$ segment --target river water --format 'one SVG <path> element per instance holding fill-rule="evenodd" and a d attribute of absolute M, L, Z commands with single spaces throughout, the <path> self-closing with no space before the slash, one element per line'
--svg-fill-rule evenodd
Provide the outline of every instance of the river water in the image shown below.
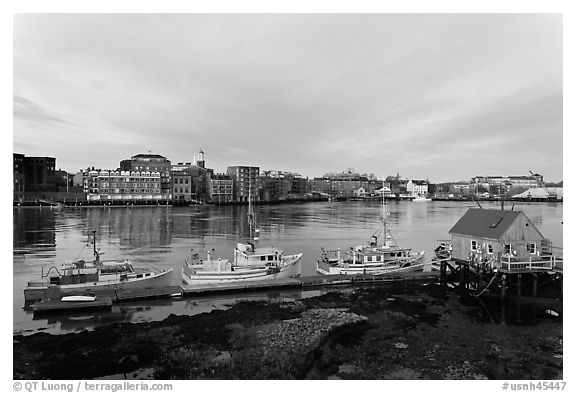
<path fill-rule="evenodd" d="M 163 300 L 115 305 L 111 311 L 96 315 L 58 316 L 34 319 L 31 311 L 24 309 L 23 290 L 28 280 L 40 278 L 42 268 L 80 258 L 92 260 L 92 245 L 88 243 L 88 236 L 97 231 L 98 247 L 105 252 L 104 258 L 126 257 L 136 266 L 160 268 L 174 268 L 172 279 L 174 285 L 180 285 L 181 265 L 192 249 L 201 253 L 214 249 L 214 257 L 231 258 L 236 242 L 248 240 L 247 206 L 201 206 L 181 207 L 159 206 L 155 207 L 100 207 L 53 209 L 48 207 L 36 208 L 18 208 L 13 210 L 13 332 L 28 333 L 43 330 L 53 333 L 71 332 L 118 321 L 130 321 L 135 322 L 161 319 L 171 314 L 194 314 L 218 308 L 222 309 L 239 299 L 262 299 L 282 301 L 316 295 L 320 292 L 285 291 L 246 296 L 230 295 L 207 299 Z M 344 248 L 364 244 L 381 227 L 382 205 L 377 202 L 352 201 L 264 205 L 256 205 L 254 209 L 260 230 L 260 245 L 272 245 L 283 249 L 286 254 L 303 252 L 303 275 L 315 275 L 315 265 L 322 248 Z M 399 245 L 426 251 L 426 260 L 430 260 L 438 240 L 450 239 L 448 232 L 469 207 L 478 207 L 474 202 L 402 202 L 387 202 L 385 208 L 394 238 Z M 523 210 L 539 230 L 557 246 L 563 246 L 563 205 L 554 203 L 515 203 L 514 210 Z M 483 207 L 499 209 L 501 204 L 482 202 Z"/>

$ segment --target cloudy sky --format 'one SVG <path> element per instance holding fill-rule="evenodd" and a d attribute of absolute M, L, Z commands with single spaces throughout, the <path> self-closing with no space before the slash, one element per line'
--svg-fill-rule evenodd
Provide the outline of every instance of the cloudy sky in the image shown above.
<path fill-rule="evenodd" d="M 359 173 L 393 174 L 436 181 L 465 180 L 477 175 L 529 175 L 529 170 L 542 174 L 546 181 L 562 181 L 562 95 L 563 91 L 562 16 L 558 14 L 19 14 L 14 17 L 13 151 L 31 156 L 56 156 L 58 167 L 71 172 L 90 166 L 114 170 L 122 159 L 149 151 L 165 156 L 173 162 L 190 162 L 200 147 L 205 151 L 207 166 L 223 173 L 228 165 L 253 165 L 265 170 L 288 170 L 312 177 L 353 168 Z"/>

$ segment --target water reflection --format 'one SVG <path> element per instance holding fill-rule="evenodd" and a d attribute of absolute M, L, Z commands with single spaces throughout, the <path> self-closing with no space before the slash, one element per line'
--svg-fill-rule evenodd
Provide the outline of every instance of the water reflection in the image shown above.
<path fill-rule="evenodd" d="M 53 211 L 47 207 L 42 209 L 23 209 L 16 211 L 13 217 L 13 249 L 14 255 L 20 255 L 28 253 L 35 253 L 38 258 L 49 258 L 55 255 L 54 251 L 56 246 L 55 226 L 56 218 Z"/>
<path fill-rule="evenodd" d="M 236 242 L 248 239 L 247 206 L 207 206 L 173 207 L 108 207 L 55 209 L 45 208 L 22 208 L 13 210 L 13 300 L 14 326 L 31 321 L 32 316 L 23 310 L 23 290 L 28 280 L 39 278 L 42 267 L 82 257 L 91 258 L 91 244 L 86 244 L 92 231 L 98 232 L 99 245 L 108 257 L 127 255 L 136 265 L 141 264 L 153 267 L 174 269 L 173 284 L 179 286 L 181 267 L 191 248 L 202 251 L 214 249 L 216 257 L 231 258 Z M 277 246 L 288 253 L 303 252 L 303 275 L 315 275 L 315 261 L 320 257 L 321 248 L 346 248 L 366 243 L 372 234 L 380 229 L 383 207 L 378 201 L 368 202 L 326 202 L 253 206 L 261 229 L 260 244 Z M 426 250 L 425 260 L 431 259 L 437 240 L 450 238 L 448 232 L 468 208 L 478 206 L 470 202 L 388 202 L 385 207 L 393 235 L 399 244 L 417 251 Z M 514 209 L 524 211 L 546 237 L 550 238 L 556 246 L 562 246 L 562 204 L 516 203 Z M 129 307 L 126 315 L 118 311 L 114 315 L 132 320 L 134 316 L 153 312 L 153 310 L 136 310 Z M 482 203 L 485 208 L 500 208 L 500 203 Z"/>
<path fill-rule="evenodd" d="M 328 290 L 314 290 L 310 291 L 292 290 L 285 291 L 273 291 L 268 293 L 223 295 L 207 298 L 181 299 L 162 299 L 143 302 L 126 303 L 114 305 L 110 311 L 90 314 L 82 313 L 73 314 L 69 313 L 43 316 L 44 315 L 34 316 L 30 310 L 26 311 L 30 321 L 22 321 L 14 324 L 14 333 L 31 334 L 39 331 L 43 331 L 53 334 L 62 334 L 87 330 L 92 330 L 96 327 L 125 322 L 137 323 L 163 320 L 170 315 L 194 315 L 210 312 L 214 310 L 226 310 L 238 302 L 245 301 L 265 301 L 269 303 L 277 303 L 293 301 L 309 297 L 318 296 L 328 292 Z"/>

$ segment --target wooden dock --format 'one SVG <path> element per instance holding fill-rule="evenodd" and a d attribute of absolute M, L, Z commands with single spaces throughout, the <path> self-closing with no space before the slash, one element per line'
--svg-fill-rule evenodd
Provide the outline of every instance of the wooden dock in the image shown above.
<path fill-rule="evenodd" d="M 249 281 L 245 282 L 174 286 L 158 288 L 130 289 L 113 289 L 99 294 L 96 301 L 86 302 L 61 302 L 59 290 L 47 295 L 45 299 L 32 305 L 33 313 L 66 312 L 74 312 L 80 310 L 94 310 L 109 307 L 114 303 L 146 300 L 163 298 L 194 297 L 206 297 L 224 294 L 285 290 L 291 289 L 300 290 L 349 286 L 382 285 L 394 282 L 412 282 L 425 283 L 438 282 L 438 272 L 407 272 L 405 273 L 393 273 L 379 276 L 367 275 L 347 275 L 313 276 L 276 280 Z"/>
<path fill-rule="evenodd" d="M 180 286 L 169 286 L 171 287 L 155 288 L 133 289 L 125 290 L 119 289 L 115 291 L 115 297 L 114 301 L 117 302 L 132 301 L 145 300 L 161 298 L 174 297 L 181 297 L 183 293 L 183 288 Z"/>
<path fill-rule="evenodd" d="M 104 310 L 110 309 L 113 303 L 112 298 L 106 296 L 98 297 L 93 301 L 65 302 L 58 299 L 46 299 L 36 303 L 32 307 L 34 314 L 51 313 L 59 313 L 85 311 Z"/>

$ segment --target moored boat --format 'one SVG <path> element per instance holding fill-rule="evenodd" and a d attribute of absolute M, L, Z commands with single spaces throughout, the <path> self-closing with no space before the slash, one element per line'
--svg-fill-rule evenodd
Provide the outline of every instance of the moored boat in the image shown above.
<path fill-rule="evenodd" d="M 384 194 L 382 198 L 383 216 L 383 227 L 376 232 L 372 237 L 368 245 L 362 245 L 355 247 L 350 247 L 344 252 L 339 248 L 336 250 L 325 250 L 323 247 L 321 257 L 317 262 L 317 272 L 324 275 L 349 274 L 365 274 L 380 275 L 394 272 L 417 271 L 422 271 L 424 266 L 424 251 L 413 253 L 410 248 L 400 247 L 394 239 L 388 226 L 385 209 Z M 383 239 L 382 245 L 378 245 L 378 237 L 377 233 L 381 231 Z"/>
<path fill-rule="evenodd" d="M 247 281 L 278 279 L 297 277 L 301 275 L 301 262 L 302 254 L 284 255 L 282 250 L 270 247 L 264 248 L 256 248 L 250 243 L 239 243 L 234 251 L 236 259 L 232 262 L 227 259 L 212 259 L 210 251 L 206 260 L 202 260 L 197 253 L 193 255 L 190 261 L 186 260 L 182 272 L 183 282 L 189 285 L 223 283 L 233 283 Z"/>
<path fill-rule="evenodd" d="M 24 291 L 25 303 L 41 300 L 49 293 L 55 290 L 64 297 L 71 296 L 93 296 L 98 293 L 111 292 L 120 289 L 138 289 L 164 287 L 171 285 L 171 274 L 173 269 L 155 270 L 140 268 L 134 268 L 130 260 L 110 260 L 104 261 L 99 258 L 103 254 L 96 248 L 96 240 L 94 231 L 94 260 L 89 262 L 82 259 L 72 262 L 66 262 L 59 267 L 52 265 L 45 274 L 43 267 L 40 281 L 29 281 Z"/>
<path fill-rule="evenodd" d="M 273 247 L 256 247 L 255 243 L 259 238 L 259 231 L 256 227 L 255 217 L 252 209 L 251 198 L 249 194 L 248 219 L 249 223 L 250 241 L 243 243 L 238 243 L 234 251 L 233 260 L 223 259 L 212 259 L 212 253 L 208 251 L 206 260 L 201 259 L 198 253 L 194 253 L 190 261 L 185 260 L 182 270 L 182 279 L 184 283 L 190 285 L 224 283 L 233 283 L 251 281 L 279 279 L 301 276 L 302 260 L 302 253 L 285 256 L 283 250 Z"/>

